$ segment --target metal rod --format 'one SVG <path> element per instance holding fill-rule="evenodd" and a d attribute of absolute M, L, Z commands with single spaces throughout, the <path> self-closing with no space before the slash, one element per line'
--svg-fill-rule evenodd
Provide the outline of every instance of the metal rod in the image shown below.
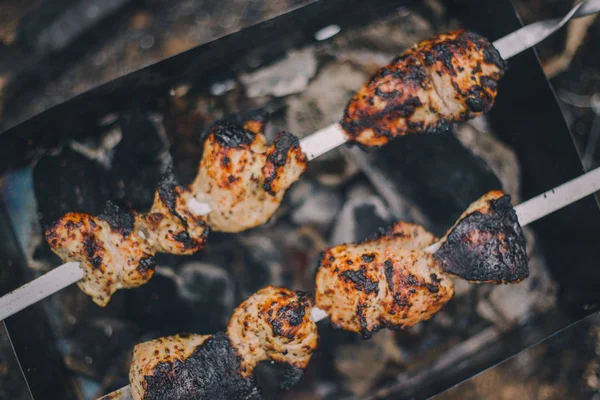
<path fill-rule="evenodd" d="M 495 48 L 499 51 L 502 58 L 506 60 L 536 45 L 554 33 L 567 23 L 571 19 L 583 17 L 589 15 L 594 14 L 600 11 L 600 0 L 584 0 L 575 5 L 563 18 L 546 20 L 530 24 L 500 39 L 496 40 L 493 44 Z"/>
<path fill-rule="evenodd" d="M 520 204 L 514 208 L 519 220 L 520 226 L 525 226 L 537 220 L 558 210 L 600 190 L 600 167 L 535 197 Z"/>
<path fill-rule="evenodd" d="M 0 321 L 47 297 L 78 281 L 84 277 L 84 272 L 79 266 L 79 262 L 68 262 L 39 277 L 15 290 L 5 295 L 0 298 Z"/>

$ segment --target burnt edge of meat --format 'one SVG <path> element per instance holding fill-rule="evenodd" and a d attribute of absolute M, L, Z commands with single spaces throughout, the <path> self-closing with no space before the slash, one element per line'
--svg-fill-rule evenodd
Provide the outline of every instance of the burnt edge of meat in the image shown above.
<path fill-rule="evenodd" d="M 125 238 L 133 231 L 134 225 L 134 213 L 128 208 L 123 208 L 109 200 L 107 201 L 103 212 L 98 217 L 99 219 L 107 222 L 112 230 L 121 233 Z"/>
<path fill-rule="evenodd" d="M 189 357 L 182 361 L 177 360 L 173 362 L 160 363 L 153 369 L 154 375 L 145 377 L 145 400 L 161 400 L 165 399 L 176 400 L 201 399 L 224 400 L 258 400 L 263 398 L 260 390 L 257 386 L 254 377 L 242 378 L 241 373 L 240 357 L 225 334 L 221 332 L 214 335 L 197 347 Z"/>
<path fill-rule="evenodd" d="M 473 282 L 516 283 L 528 277 L 529 273 L 525 239 L 514 209 L 512 208 L 509 195 L 505 195 L 498 199 L 491 200 L 488 214 L 475 212 L 462 219 L 450 233 L 440 249 L 433 256 L 444 271 Z M 486 241 L 474 244 L 468 239 L 474 231 L 484 235 L 491 235 L 491 239 Z"/>
<path fill-rule="evenodd" d="M 187 229 L 187 220 L 176 211 L 177 198 L 178 196 L 177 190 L 180 186 L 173 166 L 169 166 L 160 181 L 158 182 L 157 189 L 160 200 L 165 204 L 170 213 L 179 219 Z"/>
<path fill-rule="evenodd" d="M 155 269 L 156 264 L 155 259 L 153 256 L 149 256 L 141 259 L 138 265 L 137 270 L 140 274 L 144 275 L 149 271 L 154 271 Z"/>
<path fill-rule="evenodd" d="M 277 177 L 279 168 L 286 166 L 288 156 L 290 149 L 296 149 L 300 147 L 299 140 L 295 135 L 287 132 L 281 132 L 274 141 L 274 151 L 266 157 L 266 162 L 274 166 L 270 174 L 266 177 L 263 189 L 274 197 L 276 194 L 272 189 L 271 184 Z"/>
<path fill-rule="evenodd" d="M 279 388 L 285 390 L 289 390 L 299 383 L 302 378 L 304 374 L 304 370 L 300 368 L 294 367 L 284 363 L 280 363 L 284 365 L 282 367 L 284 371 L 279 382 Z"/>
<path fill-rule="evenodd" d="M 390 103 L 382 110 L 372 115 L 368 115 L 358 106 L 352 115 L 349 111 L 350 104 L 360 100 L 353 98 L 346 108 L 341 125 L 351 138 L 359 137 L 364 129 L 372 128 L 376 136 L 384 136 L 391 140 L 396 136 L 389 127 L 391 121 L 398 117 L 409 118 L 422 103 L 418 97 L 410 96 L 400 103 L 395 97 L 403 97 L 402 93 L 398 91 L 384 92 L 377 88 L 374 95 L 386 100 Z M 415 54 L 406 54 L 398 57 L 372 77 L 367 86 L 386 76 L 391 75 L 397 79 L 401 79 L 404 85 L 408 86 L 423 87 L 428 78 L 424 67 L 416 62 Z M 440 120 L 439 125 L 428 129 L 427 134 L 449 129 L 445 120 Z M 403 63 L 406 58 L 415 60 L 397 69 L 398 63 Z"/>
<path fill-rule="evenodd" d="M 172 236 L 178 242 L 182 244 L 183 248 L 183 250 L 188 250 L 197 247 L 197 242 L 193 239 L 190 236 L 188 232 L 184 230 Z"/>
<path fill-rule="evenodd" d="M 500 69 L 500 74 L 502 74 L 507 70 L 508 66 L 507 62 L 502 58 L 499 52 L 488 39 L 474 32 L 470 31 L 465 31 L 457 36 L 456 40 L 460 42 L 463 41 L 470 42 L 474 44 L 478 50 L 483 48 L 484 58 L 484 62 L 487 63 L 493 64 Z"/>
<path fill-rule="evenodd" d="M 268 319 L 268 321 L 272 328 L 274 336 L 284 336 L 290 340 L 294 338 L 294 333 L 293 328 L 286 332 L 286 327 L 292 328 L 301 324 L 305 316 L 307 307 L 311 307 L 312 301 L 309 295 L 303 292 L 296 292 L 298 300 L 290 303 L 278 309 L 275 316 Z"/>
<path fill-rule="evenodd" d="M 243 122 L 232 119 L 228 119 L 219 121 L 213 124 L 209 131 L 214 135 L 216 141 L 226 148 L 242 147 L 244 145 L 249 145 L 254 141 L 255 135 L 253 132 L 243 128 Z"/>
<path fill-rule="evenodd" d="M 94 234 L 85 234 L 82 243 L 84 249 L 86 253 L 87 259 L 90 263 L 94 269 L 99 269 L 102 265 L 103 260 L 101 256 L 96 253 L 101 253 L 104 249 L 101 242 L 97 240 Z"/>

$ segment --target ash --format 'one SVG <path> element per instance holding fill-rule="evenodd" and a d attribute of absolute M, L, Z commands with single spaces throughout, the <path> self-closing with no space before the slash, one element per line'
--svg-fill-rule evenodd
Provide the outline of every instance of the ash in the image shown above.
<path fill-rule="evenodd" d="M 307 172 L 289 191 L 278 213 L 264 226 L 236 235 L 213 233 L 206 249 L 191 257 L 159 256 L 157 272 L 149 284 L 134 290 L 118 292 L 105 310 L 97 307 L 74 286 L 50 298 L 48 309 L 66 361 L 90 399 L 128 383 L 128 367 L 134 343 L 183 331 L 208 334 L 223 330 L 235 306 L 251 293 L 269 284 L 309 291 L 313 290 L 314 270 L 319 253 L 328 246 L 351 241 L 358 241 L 399 219 L 420 223 L 441 237 L 468 205 L 489 190 L 503 188 L 516 204 L 520 201 L 520 169 L 513 150 L 495 137 L 483 118 L 456 127 L 454 134 L 402 138 L 379 150 L 339 149 L 311 162 Z M 183 182 L 193 179 L 202 153 L 199 139 L 211 123 L 233 112 L 261 108 L 271 112 L 268 139 L 283 128 L 301 137 L 340 119 L 347 101 L 375 70 L 417 41 L 458 26 L 446 18 L 442 6 L 432 1 L 380 23 L 354 31 L 342 31 L 329 40 L 292 52 L 272 65 L 252 65 L 238 73 L 237 79 L 214 83 L 206 89 L 186 84 L 173 88 L 163 110 L 148 110 L 139 105 L 107 118 L 103 138 L 65 144 L 58 152 L 42 157 L 32 172 L 36 203 L 32 239 L 23 239 L 31 265 L 43 272 L 60 263 L 39 237 L 42 227 L 68 211 L 100 212 L 106 200 L 113 199 L 145 212 L 151 204 L 153 189 L 167 166 L 173 162 Z M 456 279 L 456 296 L 434 319 L 400 332 L 380 331 L 369 342 L 320 322 L 321 343 L 300 385 L 286 393 L 265 387 L 265 393 L 271 398 L 407 398 L 428 385 L 443 385 L 472 358 L 482 365 L 498 356 L 497 344 L 502 333 L 521 329 L 530 321 L 543 315 L 555 306 L 555 289 L 532 231 L 527 231 L 530 278 L 515 286 L 471 285 Z"/>

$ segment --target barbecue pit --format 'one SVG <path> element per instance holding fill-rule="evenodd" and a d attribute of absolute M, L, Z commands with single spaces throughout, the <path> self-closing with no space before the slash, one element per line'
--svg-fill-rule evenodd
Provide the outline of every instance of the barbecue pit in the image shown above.
<path fill-rule="evenodd" d="M 39 344 L 53 350 L 56 362 L 65 361 L 65 381 L 37 380 L 45 371 L 26 372 L 34 395 L 53 386 L 73 393 L 66 376 L 74 376 L 77 387 L 88 399 L 127 384 L 128 359 L 133 343 L 182 331 L 211 333 L 222 328 L 234 307 L 249 294 L 270 283 L 309 291 L 317 254 L 328 244 L 359 240 L 397 218 L 422 223 L 440 236 L 469 203 L 488 190 L 503 187 L 516 203 L 579 174 L 578 160 L 563 120 L 532 53 L 513 60 L 496 107 L 489 117 L 456 128 L 455 135 L 404 138 L 376 152 L 346 147 L 312 163 L 303 179 L 293 186 L 272 223 L 239 235 L 213 234 L 206 250 L 190 258 L 161 257 L 157 274 L 147 286 L 117 294 L 107 309 L 99 309 L 73 286 L 42 304 L 50 327 Z M 209 67 L 192 62 L 194 55 L 166 60 L 188 72 L 150 82 L 130 77 L 66 104 L 68 127 L 56 125 L 58 112 L 42 115 L 29 124 L 34 150 L 50 150 L 30 169 L 6 172 L 5 218 L 17 229 L 4 232 L 24 252 L 16 253 L 8 240 L 2 252 L 14 259 L 14 269 L 37 274 L 59 264 L 40 240 L 41 227 L 71 209 L 99 213 L 107 198 L 116 198 L 142 210 L 149 205 L 155 182 L 171 160 L 184 180 L 194 176 L 199 153 L 198 139 L 210 122 L 234 112 L 257 108 L 271 112 L 269 134 L 284 128 L 301 137 L 336 120 L 349 97 L 374 70 L 414 41 L 463 25 L 494 38 L 518 26 L 509 4 L 494 5 L 507 26 L 484 26 L 472 13 L 492 13 L 473 4 L 397 8 L 392 2 L 380 1 L 368 6 L 352 3 L 353 15 L 339 13 L 348 9 L 347 3 L 313 4 L 272 21 L 270 29 L 256 27 L 213 43 L 226 55 Z M 321 344 L 301 384 L 291 392 L 272 396 L 309 396 L 350 397 L 421 396 L 435 393 L 521 349 L 578 316 L 563 312 L 590 297 L 559 306 L 556 277 L 564 266 L 565 249 L 551 248 L 568 236 L 571 251 L 583 259 L 570 271 L 581 276 L 586 269 L 586 242 L 574 242 L 574 213 L 591 225 L 598 214 L 590 198 L 528 230 L 531 278 L 519 286 L 457 286 L 461 293 L 433 320 L 399 333 L 381 332 L 368 343 L 350 334 L 327 328 L 321 329 Z M 39 308 L 6 321 L 13 338 Z M 225 48 L 243 49 L 245 37 L 258 44 L 277 43 L 273 48 L 253 48 L 232 64 L 237 52 Z M 284 27 L 295 18 L 306 21 L 305 37 L 296 40 Z M 53 126 L 65 139 L 36 136 L 43 126 Z M 13 154 L 4 165 L 17 166 L 35 152 Z M 561 167 L 539 148 L 542 137 L 544 145 L 560 154 Z M 18 149 L 22 140 L 9 130 L 2 140 Z M 93 103 L 108 93 L 128 104 Z M 266 365 L 262 375 L 268 390 L 276 373 Z M 333 37 L 319 41 L 325 27 L 341 27 Z M 196 61 L 208 58 L 207 46 L 197 49 Z M 14 340 L 17 351 L 27 346 L 28 337 Z M 558 237 L 542 227 L 549 225 L 563 232 Z M 21 365 L 37 362 L 25 353 Z M 86 118 L 75 116 L 88 106 Z M 164 72 L 173 68 L 158 64 Z M 124 97 L 130 86 L 136 90 Z M 527 102 L 536 97 L 536 107 Z M 447 364 L 458 366 L 448 372 Z"/>

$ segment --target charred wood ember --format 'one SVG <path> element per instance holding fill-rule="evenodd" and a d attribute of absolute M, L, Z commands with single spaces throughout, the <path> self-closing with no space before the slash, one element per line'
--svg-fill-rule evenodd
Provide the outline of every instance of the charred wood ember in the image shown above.
<path fill-rule="evenodd" d="M 383 328 L 395 329 L 412 326 L 433 316 L 453 297 L 454 289 L 450 277 L 455 273 L 445 271 L 444 262 L 453 248 L 459 258 L 464 259 L 465 245 L 479 258 L 473 268 L 481 268 L 477 282 L 487 281 L 497 283 L 518 282 L 528 276 L 527 261 L 524 256 L 525 242 L 520 227 L 511 225 L 516 215 L 505 206 L 511 201 L 508 195 L 496 191 L 488 193 L 471 205 L 442 241 L 436 244 L 436 237 L 419 225 L 402 222 L 395 223 L 388 231 L 360 243 L 338 245 L 323 252 L 315 280 L 315 305 L 329 317 L 333 326 L 361 334 L 364 339 L 370 338 L 373 332 Z M 228 326 L 227 335 L 174 337 L 159 339 L 136 346 L 130 377 L 134 399 L 181 398 L 215 396 L 215 388 L 235 399 L 261 398 L 253 380 L 253 372 L 260 361 L 269 360 L 287 364 L 300 372 L 306 367 L 317 344 L 317 330 L 311 308 L 313 301 L 306 294 L 268 286 L 254 294 L 236 308 Z M 282 387 L 291 387 L 299 380 L 300 374 L 288 374 L 293 381 L 280 383 Z M 471 230 L 471 235 L 463 239 L 465 230 Z M 456 229 L 460 239 L 451 239 Z M 211 340 L 219 344 L 214 347 L 208 346 Z M 215 360 L 207 367 L 207 357 Z M 498 274 L 499 270 L 506 270 L 505 274 Z"/>
<path fill-rule="evenodd" d="M 309 317 L 313 301 L 308 295 L 281 288 L 267 287 L 251 296 L 236 309 L 231 319 L 226 333 L 218 333 L 214 335 L 180 335 L 161 338 L 140 344 L 135 347 L 130 373 L 133 399 L 187 399 L 194 398 L 227 399 L 262 399 L 261 393 L 253 374 L 255 367 L 262 361 L 268 360 L 290 365 L 291 371 L 280 385 L 289 388 L 297 383 L 317 346 L 318 335 L 315 322 Z"/>
<path fill-rule="evenodd" d="M 382 146 L 395 137 L 411 134 L 422 134 L 448 130 L 454 122 L 465 121 L 489 111 L 493 105 L 497 90 L 497 84 L 507 66 L 498 52 L 488 40 L 473 32 L 460 30 L 443 34 L 416 44 L 379 71 L 361 88 L 347 106 L 342 125 L 350 141 L 369 146 Z"/>
<path fill-rule="evenodd" d="M 154 194 L 152 188 L 156 187 L 162 176 L 168 163 L 167 142 L 166 138 L 161 135 L 161 128 L 158 122 L 153 120 L 153 115 L 139 106 L 133 106 L 120 117 L 120 125 L 123 139 L 115 146 L 111 164 L 112 169 L 119 171 L 118 184 L 121 189 L 124 203 L 134 209 L 147 210 L 152 206 Z"/>
<path fill-rule="evenodd" d="M 145 214 L 123 209 L 109 202 L 105 213 L 97 217 L 82 213 L 68 213 L 46 229 L 46 239 L 51 249 L 65 261 L 78 261 L 87 274 L 77 285 L 99 305 L 105 306 L 114 292 L 121 288 L 133 288 L 146 283 L 152 276 L 155 264 L 154 253 L 161 252 L 182 255 L 195 253 L 204 245 L 211 227 L 217 230 L 235 232 L 259 225 L 267 221 L 277 209 L 286 190 L 305 170 L 307 162 L 296 137 L 288 133 L 281 133 L 269 148 L 263 134 L 264 121 L 260 118 L 243 121 L 222 121 L 214 124 L 205 142 L 204 154 L 196 181 L 190 187 L 179 184 L 171 168 L 158 183 L 151 210 Z M 190 201 L 205 197 L 212 209 L 208 215 L 200 215 L 191 208 Z"/>
<path fill-rule="evenodd" d="M 65 147 L 59 156 L 49 155 L 42 157 L 35 166 L 33 174 L 34 189 L 38 200 L 38 210 L 40 214 L 40 223 L 45 226 L 51 223 L 69 211 L 94 213 L 100 213 L 103 209 L 105 203 L 110 197 L 112 188 L 104 183 L 109 181 L 109 174 L 97 163 L 69 147 Z M 99 186 L 97 182 L 103 183 Z"/>

